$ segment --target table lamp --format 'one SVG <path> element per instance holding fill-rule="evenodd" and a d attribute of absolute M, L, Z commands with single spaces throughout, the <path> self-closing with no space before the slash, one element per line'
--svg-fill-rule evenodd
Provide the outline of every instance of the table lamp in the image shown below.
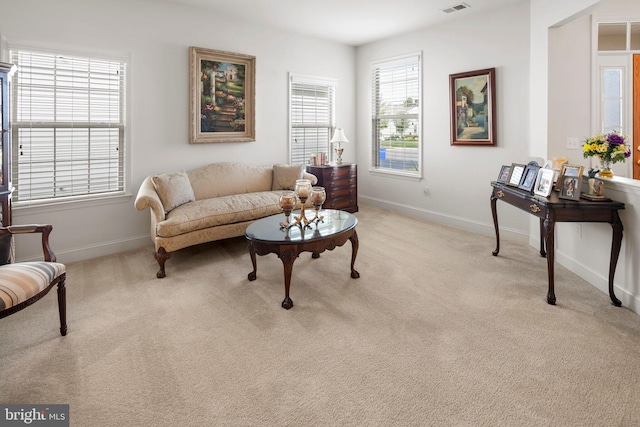
<path fill-rule="evenodd" d="M 336 128 L 335 132 L 332 139 L 329 143 L 336 144 L 335 150 L 337 155 L 336 161 L 337 166 L 338 165 L 342 164 L 342 157 L 343 149 L 341 146 L 342 143 L 347 143 L 349 142 L 344 133 L 343 128 Z"/>

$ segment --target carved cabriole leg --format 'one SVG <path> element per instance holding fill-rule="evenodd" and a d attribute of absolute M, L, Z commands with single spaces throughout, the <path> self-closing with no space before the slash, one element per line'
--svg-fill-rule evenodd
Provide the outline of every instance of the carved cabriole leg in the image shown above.
<path fill-rule="evenodd" d="M 163 278 L 166 276 L 165 271 L 165 262 L 170 258 L 171 254 L 172 253 L 166 252 L 166 250 L 162 247 L 161 246 L 155 254 L 155 258 L 157 261 L 160 268 L 158 272 L 157 273 L 157 278 Z"/>
<path fill-rule="evenodd" d="M 498 256 L 500 249 L 500 242 L 498 222 L 496 207 L 497 198 L 493 192 L 490 199 L 491 203 L 491 208 L 494 225 L 495 232 L 496 236 L 496 249 L 492 252 L 493 256 Z"/>
<path fill-rule="evenodd" d="M 57 286 L 57 291 L 59 311 L 60 325 L 60 332 L 62 336 L 66 336 L 67 332 L 66 315 L 66 288 L 65 284 L 66 278 L 66 273 L 60 276 L 60 280 Z"/>
<path fill-rule="evenodd" d="M 256 280 L 257 276 L 257 266 L 256 253 L 251 241 L 248 241 L 248 248 L 251 260 L 252 261 L 253 271 L 248 274 L 248 281 L 252 281 Z"/>
<path fill-rule="evenodd" d="M 351 277 L 355 279 L 359 278 L 360 276 L 359 272 L 355 270 L 354 266 L 359 246 L 359 243 L 357 234 L 355 230 L 354 228 L 352 236 L 348 237 L 351 242 L 352 246 L 351 269 Z"/>
<path fill-rule="evenodd" d="M 613 221 L 611 224 L 613 231 L 611 254 L 609 272 L 609 294 L 613 305 L 620 307 L 622 303 L 615 295 L 614 290 L 614 277 L 621 246 L 623 235 L 623 226 L 617 211 L 615 211 L 613 217 Z"/>
<path fill-rule="evenodd" d="M 540 227 L 539 231 L 540 235 L 539 234 L 540 242 L 540 253 L 541 257 L 545 257 L 546 256 L 545 245 L 544 222 L 544 218 L 540 218 Z"/>
<path fill-rule="evenodd" d="M 298 252 L 292 247 L 288 247 L 278 254 L 279 258 L 282 260 L 284 268 L 285 290 L 285 297 L 281 304 L 283 308 L 287 309 L 287 310 L 293 307 L 293 303 L 289 296 L 289 293 L 291 280 L 293 264 L 295 260 L 298 256 Z"/>
<path fill-rule="evenodd" d="M 548 276 L 548 289 L 547 300 L 548 304 L 555 305 L 556 299 L 554 289 L 554 234 L 555 222 L 548 212 L 544 221 L 545 237 L 545 243 L 547 251 L 546 258 L 547 258 Z"/>

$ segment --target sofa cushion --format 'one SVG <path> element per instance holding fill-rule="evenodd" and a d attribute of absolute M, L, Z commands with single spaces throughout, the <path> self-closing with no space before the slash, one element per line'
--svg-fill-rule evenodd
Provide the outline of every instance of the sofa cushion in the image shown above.
<path fill-rule="evenodd" d="M 273 177 L 272 190 L 276 191 L 281 190 L 294 190 L 295 186 L 296 180 L 301 179 L 303 171 L 303 165 L 273 165 Z"/>
<path fill-rule="evenodd" d="M 159 237 L 171 237 L 216 226 L 237 223 L 259 219 L 282 211 L 278 204 L 280 193 L 267 191 L 265 192 L 247 193 L 201 200 L 180 206 L 169 213 L 166 220 L 157 224 L 156 232 Z"/>
<path fill-rule="evenodd" d="M 189 171 L 188 174 L 196 200 L 202 200 L 216 197 L 247 193 L 251 193 L 263 191 L 271 191 L 272 183 L 272 168 L 268 167 L 229 162 L 220 162 L 211 164 Z"/>
<path fill-rule="evenodd" d="M 188 176 L 185 172 L 177 172 L 158 175 L 152 178 L 156 191 L 163 205 L 166 214 L 177 207 L 196 200 Z"/>

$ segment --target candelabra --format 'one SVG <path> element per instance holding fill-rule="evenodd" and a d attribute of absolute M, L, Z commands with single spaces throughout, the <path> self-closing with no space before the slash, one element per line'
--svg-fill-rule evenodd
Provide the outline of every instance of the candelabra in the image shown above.
<path fill-rule="evenodd" d="M 287 191 L 282 193 L 280 199 L 280 205 L 285 215 L 285 222 L 280 224 L 281 229 L 287 229 L 296 226 L 309 226 L 309 224 L 323 221 L 324 217 L 318 214 L 322 205 L 326 199 L 326 193 L 324 187 L 311 187 L 311 180 L 301 179 L 296 181 L 295 191 Z M 316 213 L 312 219 L 307 218 L 305 214 L 305 205 L 309 197 Z M 296 196 L 300 201 L 300 215 L 293 218 L 294 222 L 290 223 L 289 217 L 296 204 Z"/>

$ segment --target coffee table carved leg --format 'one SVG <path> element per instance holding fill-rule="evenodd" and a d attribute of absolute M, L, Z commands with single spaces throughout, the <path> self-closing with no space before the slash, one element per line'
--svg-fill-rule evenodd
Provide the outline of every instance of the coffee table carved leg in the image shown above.
<path fill-rule="evenodd" d="M 356 279 L 360 277 L 360 275 L 358 271 L 356 271 L 354 267 L 359 245 L 358 237 L 356 232 L 354 228 L 354 230 L 352 236 L 348 238 L 351 242 L 352 246 L 351 270 L 351 278 L 352 278 Z"/>
<path fill-rule="evenodd" d="M 252 281 L 256 280 L 257 276 L 257 270 L 256 253 L 250 241 L 248 245 L 249 253 L 251 258 L 253 269 L 253 271 L 248 274 L 248 281 Z"/>
<path fill-rule="evenodd" d="M 614 289 L 614 277 L 621 246 L 623 235 L 623 226 L 617 211 L 615 211 L 614 220 L 611 224 L 613 231 L 611 254 L 609 272 L 609 294 L 613 305 L 619 307 L 622 305 L 621 301 L 615 296 Z"/>
<path fill-rule="evenodd" d="M 285 297 L 281 304 L 282 308 L 287 309 L 287 310 L 293 307 L 293 302 L 289 295 L 293 264 L 299 253 L 290 248 L 283 251 L 279 256 L 282 261 L 284 269 L 285 295 Z"/>

